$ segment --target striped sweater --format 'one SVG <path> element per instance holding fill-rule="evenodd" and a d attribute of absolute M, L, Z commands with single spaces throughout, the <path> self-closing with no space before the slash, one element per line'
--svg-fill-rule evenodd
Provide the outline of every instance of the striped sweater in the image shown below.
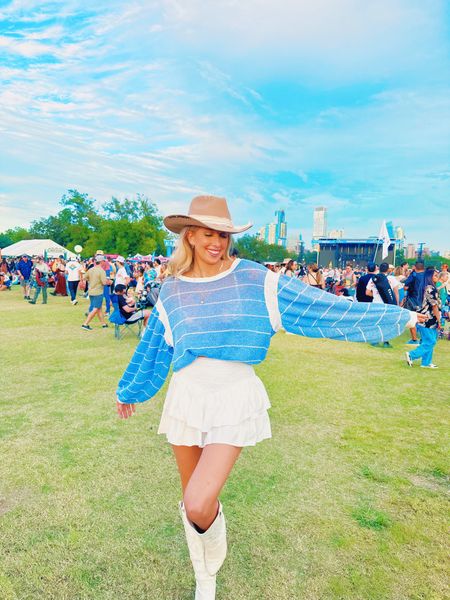
<path fill-rule="evenodd" d="M 181 370 L 200 356 L 216 359 L 237 361 L 252 364 L 260 363 L 266 356 L 272 336 L 280 329 L 303 336 L 360 342 L 376 342 L 385 341 L 399 335 L 407 324 L 413 325 L 415 314 L 396 306 L 373 303 L 357 303 L 307 285 L 297 279 L 277 274 L 252 261 L 236 259 L 228 270 L 213 277 L 203 278 L 180 277 L 167 279 L 162 287 L 158 301 L 153 310 L 144 334 L 118 385 L 117 396 L 120 402 L 133 403 L 146 401 L 156 394 L 162 386 L 172 365 L 174 371 Z"/>

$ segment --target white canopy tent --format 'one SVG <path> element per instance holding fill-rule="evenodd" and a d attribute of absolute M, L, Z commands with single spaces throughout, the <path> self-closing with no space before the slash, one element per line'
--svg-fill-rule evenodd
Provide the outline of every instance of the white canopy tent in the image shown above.
<path fill-rule="evenodd" d="M 66 258 L 72 258 L 76 257 L 76 254 L 68 250 L 50 239 L 36 239 L 32 240 L 23 240 L 2 249 L 1 250 L 2 257 L 18 257 L 25 254 L 31 256 L 43 256 L 46 258 L 55 258 L 62 255 Z"/>

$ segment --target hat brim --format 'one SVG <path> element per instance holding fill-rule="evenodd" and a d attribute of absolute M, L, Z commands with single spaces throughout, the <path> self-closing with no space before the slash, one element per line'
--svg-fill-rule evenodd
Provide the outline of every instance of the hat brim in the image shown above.
<path fill-rule="evenodd" d="M 186 226 L 196 226 L 232 234 L 237 233 L 241 233 L 251 228 L 254 224 L 250 223 L 242 226 L 232 226 L 228 227 L 223 224 L 205 223 L 186 215 L 170 215 L 165 217 L 163 221 L 166 228 L 173 233 L 179 234 Z"/>

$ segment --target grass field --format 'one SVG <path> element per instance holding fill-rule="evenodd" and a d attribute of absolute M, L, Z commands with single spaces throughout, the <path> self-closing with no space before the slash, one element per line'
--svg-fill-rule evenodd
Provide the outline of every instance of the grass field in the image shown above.
<path fill-rule="evenodd" d="M 230 552 L 218 578 L 217 600 L 366 599 L 389 600 L 449 598 L 447 532 L 449 512 L 448 419 L 450 342 L 440 340 L 434 358 L 440 370 L 409 369 L 403 360 L 405 336 L 394 341 L 394 350 L 375 349 L 367 345 L 305 339 L 280 333 L 273 340 L 268 360 L 256 369 L 271 395 L 273 438 L 243 452 L 222 494 L 229 530 Z M 50 297 L 48 306 L 26 304 L 17 290 L 0 294 L 1 423 L 0 429 L 0 599 L 73 599 L 192 600 L 194 582 L 177 508 L 180 493 L 177 473 L 169 445 L 156 432 L 165 391 L 139 408 L 137 416 L 125 422 L 115 418 L 115 386 L 137 343 L 131 336 L 116 342 L 112 329 L 87 332 L 80 329 L 87 300 L 73 308 L 67 299 Z"/>

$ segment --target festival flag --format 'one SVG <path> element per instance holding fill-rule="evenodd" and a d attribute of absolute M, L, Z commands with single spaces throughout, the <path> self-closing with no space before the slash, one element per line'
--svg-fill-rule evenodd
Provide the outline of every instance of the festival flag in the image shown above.
<path fill-rule="evenodd" d="M 388 256 L 388 254 L 389 246 L 391 242 L 389 234 L 387 230 L 386 223 L 386 221 L 383 221 L 381 227 L 379 237 L 379 241 L 380 239 L 383 243 L 382 254 L 382 259 L 383 259 Z"/>

